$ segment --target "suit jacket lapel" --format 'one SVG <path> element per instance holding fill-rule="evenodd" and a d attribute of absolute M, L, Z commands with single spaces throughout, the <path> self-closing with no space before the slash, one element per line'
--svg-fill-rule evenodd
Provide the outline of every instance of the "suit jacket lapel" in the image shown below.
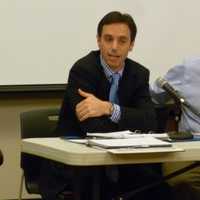
<path fill-rule="evenodd" d="M 106 77 L 106 76 L 103 70 L 102 66 L 97 66 L 98 71 L 97 74 L 98 72 L 97 76 L 101 77 L 100 80 L 97 85 L 98 85 L 97 88 L 96 94 L 98 98 L 100 98 L 102 100 L 109 100 L 109 93 L 110 87 L 110 83 Z"/>
<path fill-rule="evenodd" d="M 134 84 L 138 82 L 133 82 L 134 78 L 136 80 L 136 73 L 132 70 L 130 66 L 125 66 L 122 78 L 120 81 L 119 85 L 119 89 L 118 93 L 119 97 L 119 101 L 124 105 L 130 104 L 129 103 L 129 102 L 134 92 L 136 87 L 138 87 Z"/>

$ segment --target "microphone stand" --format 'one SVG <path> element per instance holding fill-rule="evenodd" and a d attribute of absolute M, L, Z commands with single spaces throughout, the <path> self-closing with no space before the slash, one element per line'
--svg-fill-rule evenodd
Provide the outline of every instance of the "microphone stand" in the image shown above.
<path fill-rule="evenodd" d="M 197 116 L 200 117 L 200 113 L 190 104 L 183 99 L 185 98 L 180 98 L 180 99 L 173 96 L 172 97 L 175 103 L 176 108 L 174 108 L 181 111 L 181 112 L 177 114 L 176 112 L 175 114 L 176 116 L 175 121 L 179 122 L 178 121 L 180 120 L 180 116 L 183 109 L 186 107 L 193 113 Z M 192 139 L 193 137 L 192 133 L 188 131 L 183 132 L 185 131 L 178 132 L 180 131 L 176 132 L 178 131 L 173 131 L 168 133 L 169 137 L 173 140 L 177 140 Z M 178 115 L 178 120 L 177 118 Z"/>

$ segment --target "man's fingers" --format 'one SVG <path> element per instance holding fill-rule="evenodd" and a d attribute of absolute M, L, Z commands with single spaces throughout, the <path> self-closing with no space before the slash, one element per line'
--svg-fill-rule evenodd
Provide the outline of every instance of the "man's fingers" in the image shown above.
<path fill-rule="evenodd" d="M 88 105 L 87 99 L 86 99 L 84 100 L 83 100 L 76 105 L 76 111 L 78 111 L 78 112 L 82 110 L 83 109 L 87 109 L 88 108 L 87 104 Z"/>
<path fill-rule="evenodd" d="M 86 98 L 92 96 L 92 94 L 90 93 L 84 92 L 83 90 L 79 89 L 78 90 L 78 91 L 81 96 Z"/>
<path fill-rule="evenodd" d="M 89 114 L 86 113 L 86 114 L 82 116 L 81 115 L 79 119 L 81 122 L 85 120 L 90 117 Z"/>
<path fill-rule="evenodd" d="M 77 112 L 77 116 L 80 121 L 84 121 L 86 119 L 90 117 L 92 117 L 92 113 L 85 109 L 81 109 L 83 110 L 77 110 L 76 114 Z"/>
<path fill-rule="evenodd" d="M 82 121 L 86 119 L 88 115 L 87 112 L 83 111 L 84 112 L 78 113 L 78 118 L 81 122 Z"/>
<path fill-rule="evenodd" d="M 82 102 L 81 100 L 81 102 L 77 104 L 76 109 L 76 114 L 79 120 L 82 121 L 87 118 L 86 115 L 88 115 L 90 113 L 86 103 L 84 99 Z"/>

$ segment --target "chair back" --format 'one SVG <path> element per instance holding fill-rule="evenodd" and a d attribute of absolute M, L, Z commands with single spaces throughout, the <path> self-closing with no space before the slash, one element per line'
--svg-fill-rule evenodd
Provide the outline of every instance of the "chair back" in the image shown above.
<path fill-rule="evenodd" d="M 48 109 L 43 109 L 33 110 L 21 113 L 20 115 L 21 131 L 21 137 L 22 139 L 27 138 L 46 137 L 51 137 L 55 136 L 53 133 L 56 127 L 58 119 L 59 109 L 57 108 L 46 108 Z"/>
<path fill-rule="evenodd" d="M 157 120 L 157 132 L 163 133 L 164 132 L 178 131 L 178 123 L 180 119 L 181 113 L 181 107 L 177 104 L 166 104 L 162 105 L 158 104 L 154 106 L 156 107 L 155 108 Z"/>
<path fill-rule="evenodd" d="M 26 138 L 47 137 L 55 137 L 54 130 L 55 130 L 58 119 L 59 109 L 57 108 L 46 108 L 48 109 L 43 109 L 33 110 L 21 113 L 20 115 L 21 133 L 21 137 L 22 139 Z M 25 178 L 25 184 L 26 188 L 29 193 L 38 194 L 39 192 L 37 180 L 38 180 L 40 173 L 40 169 L 43 158 L 33 155 L 25 153 L 21 153 L 21 168 L 23 169 Z"/>

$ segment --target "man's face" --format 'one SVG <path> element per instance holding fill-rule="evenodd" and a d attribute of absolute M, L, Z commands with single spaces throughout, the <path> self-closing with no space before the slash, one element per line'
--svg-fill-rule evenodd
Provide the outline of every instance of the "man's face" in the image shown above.
<path fill-rule="evenodd" d="M 128 54 L 128 52 L 132 50 L 134 43 L 135 42 L 131 42 L 131 39 L 129 27 L 126 24 L 122 23 L 112 23 L 114 24 L 104 25 L 103 27 L 101 36 L 97 36 L 97 42 L 102 56 L 105 61 L 113 71 L 119 71 L 123 65 L 124 61 L 126 58 Z"/>

